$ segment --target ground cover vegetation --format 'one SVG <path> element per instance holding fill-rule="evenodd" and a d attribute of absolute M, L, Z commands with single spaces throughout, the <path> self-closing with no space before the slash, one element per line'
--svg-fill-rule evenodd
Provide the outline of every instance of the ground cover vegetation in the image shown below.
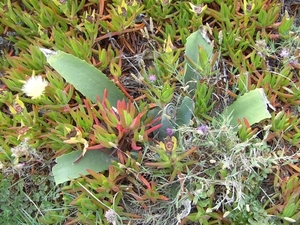
<path fill-rule="evenodd" d="M 198 0 L 184 1 L 162 0 L 39 0 L 1 0 L 0 5 L 0 224 L 184 224 L 300 224 L 300 120 L 299 115 L 300 79 L 300 1 L 254 0 Z"/>

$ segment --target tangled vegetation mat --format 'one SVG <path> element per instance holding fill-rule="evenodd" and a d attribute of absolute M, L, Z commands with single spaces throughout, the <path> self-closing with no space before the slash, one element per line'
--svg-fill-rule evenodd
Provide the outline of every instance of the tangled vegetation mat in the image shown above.
<path fill-rule="evenodd" d="M 1 0 L 0 5 L 0 224 L 134 224 L 138 225 L 213 224 L 300 224 L 300 120 L 299 116 L 300 108 L 300 1 L 254 0 L 196 0 L 186 1 L 164 0 Z"/>

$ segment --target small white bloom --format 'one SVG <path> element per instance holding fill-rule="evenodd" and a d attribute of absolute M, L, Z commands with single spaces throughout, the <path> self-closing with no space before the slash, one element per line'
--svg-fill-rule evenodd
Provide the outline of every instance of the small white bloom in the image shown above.
<path fill-rule="evenodd" d="M 246 204 L 246 211 L 249 212 L 250 212 L 250 208 L 249 204 Z"/>
<path fill-rule="evenodd" d="M 212 213 L 213 211 L 213 209 L 211 208 L 207 208 L 206 211 L 206 213 Z"/>
<path fill-rule="evenodd" d="M 117 214 L 114 210 L 110 209 L 109 210 L 105 212 L 105 217 L 109 223 L 116 224 L 117 216 Z"/>
<path fill-rule="evenodd" d="M 27 140 L 25 140 L 18 145 L 18 146 L 11 148 L 12 156 L 14 157 L 19 158 L 23 156 L 29 155 L 30 146 L 29 145 Z"/>
<path fill-rule="evenodd" d="M 24 168 L 25 164 L 26 163 L 19 163 L 15 165 L 14 164 L 13 168 L 18 171 L 20 171 Z"/>
<path fill-rule="evenodd" d="M 29 79 L 28 79 L 24 85 L 23 84 L 22 90 L 25 94 L 33 99 L 36 99 L 42 96 L 40 95 L 44 95 L 43 94 L 47 85 L 48 85 L 48 82 L 42 78 L 43 77 L 39 75 L 37 76 L 33 76 Z"/>
<path fill-rule="evenodd" d="M 209 161 L 211 164 L 215 164 L 216 162 L 216 160 L 212 159 Z"/>

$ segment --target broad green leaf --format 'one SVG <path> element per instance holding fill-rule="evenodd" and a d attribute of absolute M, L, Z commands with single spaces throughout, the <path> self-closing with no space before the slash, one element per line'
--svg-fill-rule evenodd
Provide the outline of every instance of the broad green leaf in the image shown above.
<path fill-rule="evenodd" d="M 53 51 L 48 49 L 40 48 L 46 57 L 49 64 L 68 82 L 74 86 L 77 90 L 90 99 L 94 102 L 96 102 L 96 96 L 99 96 L 102 100 L 103 96 L 104 90 L 107 89 L 109 93 L 108 97 L 107 97 L 112 106 L 116 106 L 118 100 L 126 99 L 127 100 L 125 96 L 120 90 L 112 81 L 108 79 L 106 75 L 92 65 L 70 54 L 60 51 Z"/>
<path fill-rule="evenodd" d="M 231 115 L 232 116 L 231 125 L 237 127 L 238 123 L 239 118 L 242 122 L 243 118 L 247 119 L 250 125 L 252 125 L 261 121 L 268 118 L 271 118 L 271 115 L 268 110 L 268 107 L 272 108 L 272 106 L 269 102 L 262 88 L 261 88 L 250 91 L 242 96 L 237 98 L 237 99 L 234 103 L 224 110 L 223 114 Z"/>
<path fill-rule="evenodd" d="M 199 74 L 194 70 L 196 65 L 200 64 L 199 63 L 199 47 L 203 48 L 206 53 L 207 57 L 209 58 L 212 56 L 213 48 L 203 36 L 200 30 L 198 30 L 193 33 L 187 38 L 185 53 L 186 60 L 185 65 L 185 67 L 184 82 L 190 86 L 189 90 L 194 91 L 193 88 L 194 90 L 196 86 L 193 82 L 191 83 L 188 82 L 199 79 Z"/>
<path fill-rule="evenodd" d="M 193 111 L 194 113 L 194 101 L 190 98 L 186 96 L 185 96 L 180 107 L 177 112 L 176 119 L 176 123 L 179 127 L 180 126 L 184 125 L 189 126 L 192 116 Z"/>
<path fill-rule="evenodd" d="M 75 151 L 68 154 L 64 154 L 56 159 L 57 163 L 52 170 L 54 178 L 56 185 L 76 178 L 80 177 L 80 175 L 87 175 L 88 173 L 86 169 L 90 169 L 97 172 L 101 172 L 107 170 L 111 162 L 114 158 L 103 152 L 98 150 L 91 150 L 86 152 L 84 156 L 74 165 L 74 161 L 82 154 L 82 151 Z"/>

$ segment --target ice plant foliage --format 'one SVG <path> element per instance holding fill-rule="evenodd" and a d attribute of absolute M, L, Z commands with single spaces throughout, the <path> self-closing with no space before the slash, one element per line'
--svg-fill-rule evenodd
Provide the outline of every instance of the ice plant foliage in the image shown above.
<path fill-rule="evenodd" d="M 26 0 L 18 1 L 2 0 L 0 4 L 0 42 L 5 42 L 1 46 L 0 71 L 5 70 L 0 83 L 0 189 L 6 196 L 0 200 L 1 224 L 92 224 L 98 221 L 102 224 L 145 224 L 280 224 L 297 223 L 300 219 L 299 207 L 300 202 L 299 157 L 298 150 L 300 145 L 299 116 L 299 30 L 294 28 L 300 13 L 293 1 L 224 1 L 174 1 L 168 0 L 152 1 L 108 1 L 112 4 L 101 4 L 106 1 L 44 1 Z M 52 162 L 55 157 L 57 164 L 53 171 L 55 182 L 65 185 L 62 198 L 53 187 L 48 171 Z M 133 85 L 126 85 L 118 79 L 128 75 L 128 65 L 136 70 L 140 76 Z M 40 50 L 44 53 L 50 66 L 58 72 L 61 76 L 44 66 L 45 62 Z M 33 68 L 44 74 L 28 76 L 27 75 Z M 21 91 L 28 99 L 20 98 L 16 91 Z M 30 137 L 30 145 L 25 143 L 25 137 Z M 111 80 L 102 70 L 113 75 Z M 49 82 L 52 87 L 44 91 Z M 20 79 L 25 85 L 20 89 Z M 226 104 L 236 99 L 230 107 Z M 43 78 L 46 69 L 48 79 Z M 38 101 L 28 101 L 32 99 L 43 98 Z M 10 209 L 22 207 L 22 211 Z M 127 90 L 134 94 L 135 101 Z M 103 92 L 109 89 L 109 96 Z M 277 107 L 271 112 L 272 105 Z M 200 120 L 198 127 L 193 127 Z M 36 48 L 42 46 L 50 49 Z"/>
<path fill-rule="evenodd" d="M 22 90 L 27 96 L 33 98 L 31 99 L 36 99 L 41 97 L 44 93 L 45 89 L 48 84 L 48 82 L 39 75 L 37 76 L 33 76 L 27 80 L 25 84 L 23 85 Z"/>
<path fill-rule="evenodd" d="M 112 148 L 122 150 L 127 150 L 131 148 L 133 150 L 140 150 L 143 148 L 137 143 L 143 143 L 148 141 L 149 139 L 148 135 L 150 134 L 161 126 L 161 124 L 156 125 L 152 126 L 157 120 L 147 120 L 145 116 L 146 109 L 139 112 L 136 108 L 134 103 L 126 103 L 125 100 L 119 101 L 117 103 L 117 107 L 112 107 L 107 98 L 107 90 L 105 90 L 104 95 L 102 102 L 101 103 L 99 98 L 97 106 L 99 109 L 96 113 L 95 117 L 96 123 L 93 127 L 94 133 L 91 138 L 93 142 L 97 144 L 96 146 L 90 147 L 87 149 Z M 118 152 L 119 160 L 121 161 L 122 156 Z"/>

